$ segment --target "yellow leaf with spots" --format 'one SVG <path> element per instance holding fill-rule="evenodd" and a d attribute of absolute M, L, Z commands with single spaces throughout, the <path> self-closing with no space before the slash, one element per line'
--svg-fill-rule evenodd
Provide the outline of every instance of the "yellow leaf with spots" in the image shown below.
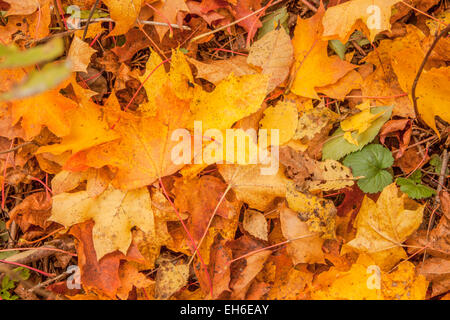
<path fill-rule="evenodd" d="M 154 233 L 154 220 L 150 197 L 147 187 L 126 192 L 109 187 L 106 191 L 96 198 L 90 198 L 86 190 L 74 193 L 63 193 L 53 196 L 52 214 L 49 220 L 57 222 L 63 225 L 67 228 L 73 225 L 87 221 L 92 219 L 95 223 L 93 230 L 93 242 L 98 261 L 107 254 L 118 250 L 126 255 L 132 239 L 131 228 L 136 227 L 147 233 Z"/>
<path fill-rule="evenodd" d="M 182 264 L 176 265 L 169 260 L 161 261 L 161 262 L 157 272 L 156 279 L 155 295 L 156 299 L 163 300 L 169 299 L 171 296 L 186 285 L 189 277 L 189 264 Z"/>
<path fill-rule="evenodd" d="M 337 211 L 332 201 L 320 198 L 314 195 L 302 193 L 296 190 L 296 186 L 291 182 L 287 185 L 286 198 L 289 208 L 297 212 L 302 221 L 305 221 L 310 231 L 320 234 L 321 237 L 325 239 L 331 239 L 335 238 L 336 220 L 336 215 Z"/>

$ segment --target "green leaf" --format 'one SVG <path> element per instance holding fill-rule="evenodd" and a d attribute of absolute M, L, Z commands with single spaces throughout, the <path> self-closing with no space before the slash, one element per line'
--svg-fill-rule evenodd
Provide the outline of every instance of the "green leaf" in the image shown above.
<path fill-rule="evenodd" d="M 30 270 L 26 268 L 22 267 L 20 267 L 13 269 L 14 273 L 15 271 L 19 277 L 23 280 L 28 280 L 30 276 Z"/>
<path fill-rule="evenodd" d="M 0 95 L 0 101 L 8 101 L 20 99 L 37 94 L 55 87 L 71 75 L 71 70 L 70 65 L 67 61 L 64 63 L 53 63 L 45 65 L 42 69 L 38 71 L 36 70 L 30 73 L 25 81 L 10 91 Z"/>
<path fill-rule="evenodd" d="M 64 43 L 62 38 L 56 38 L 44 44 L 37 46 L 33 48 L 27 50 L 21 51 L 17 46 L 13 45 L 3 46 L 5 45 L 0 45 L 0 69 L 11 68 L 24 67 L 44 62 L 51 61 L 60 56 L 64 53 Z"/>
<path fill-rule="evenodd" d="M 371 108 L 371 113 L 378 113 L 383 110 L 386 112 L 372 123 L 372 124 L 367 130 L 360 134 L 353 132 L 352 137 L 358 142 L 358 146 L 351 143 L 344 139 L 344 131 L 339 127 L 324 145 L 322 151 L 323 155 L 322 156 L 323 160 L 329 159 L 338 160 L 350 153 L 360 150 L 374 139 L 385 122 L 389 120 L 394 106 L 386 106 L 384 107 L 375 107 Z"/>
<path fill-rule="evenodd" d="M 14 255 L 15 254 L 19 253 L 19 251 L 8 251 L 6 252 L 0 252 L 0 259 L 2 259 L 3 260 L 8 258 L 9 257 Z"/>
<path fill-rule="evenodd" d="M 286 7 L 282 7 L 282 8 L 276 10 L 265 16 L 265 17 L 262 21 L 262 27 L 259 29 L 257 39 L 261 39 L 264 35 L 273 30 L 279 25 L 280 25 L 284 28 L 287 33 L 289 33 L 289 29 L 287 24 L 288 18 L 288 13 Z"/>
<path fill-rule="evenodd" d="M 367 193 L 376 193 L 383 190 L 388 185 L 392 183 L 393 177 L 391 173 L 383 169 L 391 167 L 394 162 L 391 152 L 383 146 L 378 144 L 372 144 L 365 147 L 360 151 L 350 154 L 344 159 L 343 164 L 351 168 L 354 176 L 364 176 L 364 178 L 358 180 L 358 185 L 361 189 L 363 191 Z"/>
<path fill-rule="evenodd" d="M 434 168 L 434 172 L 438 174 L 440 174 L 442 166 L 442 160 L 438 154 L 433 154 L 430 159 L 429 164 Z M 449 171 L 447 168 L 445 174 L 446 175 L 450 174 L 449 173 Z"/>
<path fill-rule="evenodd" d="M 432 196 L 436 194 L 436 191 L 422 184 L 418 183 L 417 183 L 411 179 L 403 178 L 397 178 L 396 181 L 397 185 L 399 185 L 401 191 L 407 194 L 410 198 L 414 199 L 418 199 L 427 198 Z"/>
<path fill-rule="evenodd" d="M 6 224 L 5 222 L 0 220 L 0 244 L 1 242 L 1 241 L 6 242 L 8 241 L 9 237 L 9 235 L 7 231 L 6 230 Z M 1 253 L 0 255 L 1 257 Z"/>
<path fill-rule="evenodd" d="M 342 43 L 340 40 L 329 40 L 329 45 L 332 50 L 343 60 L 345 60 L 345 53 L 347 49 L 347 45 Z"/>

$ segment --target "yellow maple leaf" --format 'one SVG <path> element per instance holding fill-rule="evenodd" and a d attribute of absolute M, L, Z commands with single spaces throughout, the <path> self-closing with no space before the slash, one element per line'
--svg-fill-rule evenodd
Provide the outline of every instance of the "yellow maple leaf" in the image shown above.
<path fill-rule="evenodd" d="M 402 262 L 395 271 L 389 274 L 382 271 L 379 268 L 371 258 L 362 253 L 357 260 L 348 271 L 342 271 L 335 267 L 330 268 L 329 270 L 318 275 L 313 284 L 314 288 L 311 292 L 312 299 L 317 300 L 334 300 L 338 299 L 355 300 L 421 300 L 425 299 L 428 283 L 422 275 L 416 276 L 414 264 L 408 261 Z"/>
<path fill-rule="evenodd" d="M 406 194 L 400 193 L 395 183 L 385 187 L 376 203 L 366 196 L 363 200 L 362 205 L 357 217 L 356 224 L 357 231 L 355 239 L 352 240 L 343 247 L 344 252 L 351 248 L 369 254 L 383 270 L 391 268 L 403 258 L 406 258 L 406 254 L 401 244 L 419 227 L 422 221 L 424 206 L 408 198 Z"/>
<path fill-rule="evenodd" d="M 147 188 L 136 189 L 131 191 L 126 192 L 109 187 L 106 191 L 96 198 L 89 197 L 87 191 L 82 191 L 74 193 L 63 193 L 53 196 L 52 214 L 49 220 L 57 222 L 67 227 L 92 219 L 95 223 L 93 230 L 93 242 L 98 261 L 108 253 L 118 250 L 126 255 L 132 239 L 131 230 L 135 226 L 147 233 L 154 233 L 154 220 L 150 197 Z"/>
<path fill-rule="evenodd" d="M 12 125 L 17 124 L 21 118 L 21 125 L 25 132 L 26 139 L 29 140 L 39 134 L 43 126 L 47 126 L 48 129 L 58 136 L 62 137 L 70 133 L 70 126 L 71 122 L 68 113 L 72 109 L 77 108 L 77 104 L 73 101 L 58 93 L 62 86 L 59 87 L 31 97 L 12 102 Z"/>
<path fill-rule="evenodd" d="M 89 91 L 82 88 L 73 80 L 72 85 L 79 98 L 79 107 L 68 112 L 71 122 L 70 133 L 62 138 L 61 143 L 40 147 L 36 154 L 48 152 L 58 155 L 68 151 L 75 153 L 85 150 L 97 145 L 117 139 L 120 137 L 116 132 L 112 130 L 104 118 L 101 107 L 89 100 Z M 110 98 L 111 99 L 115 98 L 114 91 Z"/>

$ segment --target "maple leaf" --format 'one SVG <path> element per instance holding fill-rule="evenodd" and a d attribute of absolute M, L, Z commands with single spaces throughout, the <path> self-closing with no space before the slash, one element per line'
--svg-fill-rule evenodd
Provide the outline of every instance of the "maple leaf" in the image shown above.
<path fill-rule="evenodd" d="M 231 297 L 237 299 L 243 299 L 252 281 L 255 277 L 262 269 L 266 261 L 272 252 L 269 250 L 260 250 L 246 257 L 236 261 L 231 264 L 231 276 L 230 287 L 233 292 Z M 257 249 L 262 249 L 263 247 L 262 242 L 254 240 L 244 235 L 238 239 L 228 242 L 227 246 L 232 249 L 233 259 L 241 257 Z"/>
<path fill-rule="evenodd" d="M 360 255 L 355 264 L 353 264 L 350 270 L 344 272 L 334 267 L 327 271 L 322 273 L 315 279 L 313 284 L 314 288 L 311 292 L 312 299 L 317 300 L 343 299 L 352 300 L 413 300 L 424 299 L 427 291 L 428 283 L 423 276 L 416 276 L 414 265 L 408 261 L 403 262 L 392 274 L 377 271 L 376 266 L 371 258 L 365 255 Z"/>
<path fill-rule="evenodd" d="M 61 154 L 67 151 L 72 151 L 74 154 L 78 152 L 119 138 L 118 133 L 110 129 L 108 124 L 102 115 L 102 108 L 89 100 L 89 95 L 93 95 L 89 91 L 82 89 L 75 81 L 71 81 L 73 86 L 79 99 L 78 107 L 67 112 L 71 120 L 70 133 L 64 136 L 60 144 L 56 144 L 40 147 L 36 154 L 48 152 L 55 154 Z M 114 94 L 110 99 L 114 99 Z"/>
<path fill-rule="evenodd" d="M 147 288 L 153 285 L 155 282 L 149 279 L 142 273 L 141 274 L 134 263 L 127 261 L 119 266 L 119 277 L 121 282 L 121 286 L 117 289 L 117 295 L 120 299 L 124 300 L 128 300 L 129 295 L 134 286 L 138 289 L 141 288 Z"/>
<path fill-rule="evenodd" d="M 39 134 L 43 126 L 45 126 L 56 135 L 61 137 L 70 133 L 70 118 L 68 118 L 67 113 L 72 109 L 77 108 L 77 104 L 73 101 L 65 97 L 59 93 L 61 87 L 46 91 L 38 95 L 12 102 L 12 125 L 17 124 L 21 118 L 21 125 L 25 132 L 26 138 L 28 140 Z"/>
<path fill-rule="evenodd" d="M 207 228 L 210 220 L 213 214 L 221 216 L 227 219 L 231 219 L 236 215 L 240 208 L 240 203 L 232 202 L 222 197 L 227 187 L 226 184 L 217 178 L 210 176 L 202 176 L 201 178 L 189 181 L 176 181 L 173 192 L 175 196 L 175 205 L 179 208 L 180 212 L 189 212 L 190 216 L 189 229 L 191 229 L 193 238 L 197 241 L 201 239 Z"/>
<path fill-rule="evenodd" d="M 23 0 L 19 1 L 13 0 L 5 0 L 4 2 L 8 3 L 10 6 L 8 10 L 6 12 L 6 16 L 17 15 L 29 15 L 35 12 L 40 7 L 41 3 L 43 3 L 46 1 L 30 0 Z"/>
<path fill-rule="evenodd" d="M 186 101 L 180 100 L 173 94 L 171 89 L 164 87 L 158 99 L 158 103 L 162 106 L 170 106 L 158 109 L 158 114 L 153 117 L 142 117 L 124 112 L 118 112 L 121 121 L 112 120 L 111 124 L 118 123 L 114 131 L 119 135 L 120 139 L 103 144 L 77 154 L 67 163 L 66 167 L 70 168 L 81 158 L 82 164 L 98 168 L 109 165 L 118 169 L 117 174 L 112 182 L 124 189 L 138 188 L 152 183 L 159 178 L 173 173 L 181 168 L 184 164 L 175 164 L 171 159 L 172 148 L 179 142 L 170 140 L 171 135 L 174 130 L 186 127 L 189 114 L 189 106 Z"/>
<path fill-rule="evenodd" d="M 69 232 L 79 241 L 77 246 L 78 260 L 83 288 L 87 291 L 98 293 L 100 297 L 105 296 L 110 299 L 114 298 L 118 290 L 121 286 L 121 282 L 119 274 L 119 268 L 121 260 L 126 260 L 136 262 L 142 262 L 142 257 L 135 246 L 131 246 L 125 254 L 118 251 L 108 254 L 99 260 L 94 248 L 93 237 L 92 238 L 94 224 L 92 220 L 73 226 Z"/>
<path fill-rule="evenodd" d="M 347 62 L 342 60 L 337 56 L 328 57 L 327 50 L 328 42 L 321 39 L 322 33 L 322 29 L 321 21 L 325 11 L 322 4 L 313 18 L 305 19 L 298 18 L 292 41 L 294 48 L 295 63 L 291 72 L 291 88 L 292 92 L 300 96 L 317 99 L 319 98 L 316 92 L 316 88 L 321 87 L 335 83 L 347 73 L 357 67 Z"/>
<path fill-rule="evenodd" d="M 425 70 L 422 74 L 419 80 L 416 91 L 417 105 L 418 112 L 425 122 L 439 135 L 434 118 L 439 115 L 444 121 L 450 122 L 450 104 L 448 100 L 450 93 L 450 89 L 445 84 L 449 82 L 450 78 L 450 67 L 443 67 L 439 68 L 433 68 L 429 70 Z M 393 66 L 398 78 L 400 85 L 405 92 L 411 93 L 411 89 L 419 67 L 424 57 L 423 53 L 419 48 L 413 49 L 404 49 L 393 53 L 394 58 Z M 408 60 L 401 58 L 408 54 Z"/>
<path fill-rule="evenodd" d="M 353 185 L 353 177 L 349 168 L 334 160 L 326 160 L 321 162 L 316 160 L 310 159 L 307 155 L 288 146 L 280 148 L 280 161 L 286 168 L 286 175 L 295 182 L 296 187 L 302 190 L 313 192 L 319 190 L 327 191 L 332 190 L 338 190 Z"/>
<path fill-rule="evenodd" d="M 229 128 L 237 121 L 255 112 L 260 108 L 266 94 L 267 90 L 268 77 L 257 74 L 238 77 L 231 75 L 217 85 L 214 91 L 210 93 L 198 89 L 190 107 L 193 114 L 191 119 L 197 121 L 202 121 L 203 130 L 214 128 L 220 130 Z M 192 123 L 191 128 L 193 127 L 193 120 Z"/>
<path fill-rule="evenodd" d="M 372 43 L 379 32 L 390 29 L 391 6 L 401 1 L 399 0 L 352 0 L 327 9 L 323 18 L 323 26 L 324 28 L 323 37 L 329 39 L 338 39 L 345 43 L 349 38 L 353 31 L 361 27 Z M 365 25 L 361 25 L 362 21 Z"/>
<path fill-rule="evenodd" d="M 167 299 L 179 290 L 186 285 L 189 277 L 189 264 L 176 264 L 170 261 L 170 259 L 164 259 L 160 258 L 160 262 L 156 277 L 155 298 L 163 300 Z"/>
<path fill-rule="evenodd" d="M 401 245 L 421 224 L 424 206 L 417 203 L 404 194 L 400 194 L 394 182 L 385 188 L 381 193 L 379 199 L 375 202 L 366 196 L 363 200 L 362 205 L 357 217 L 356 223 L 357 233 L 355 238 L 344 246 L 361 252 L 368 253 L 377 263 L 383 270 L 387 270 L 395 265 L 401 259 L 407 256 Z"/>
<path fill-rule="evenodd" d="M 143 4 L 143 0 L 132 0 L 128 1 L 114 0 L 102 0 L 108 6 L 111 17 L 116 23 L 116 26 L 110 34 L 110 36 L 117 35 L 125 34 L 135 23 L 140 11 Z"/>
<path fill-rule="evenodd" d="M 57 222 L 67 227 L 92 219 L 95 223 L 93 230 L 93 239 L 95 251 L 99 260 L 107 254 L 118 250 L 125 255 L 131 243 L 131 229 L 135 226 L 148 233 L 154 233 L 154 220 L 150 197 L 147 189 L 143 188 L 126 192 L 110 187 L 102 194 L 96 198 L 90 198 L 86 191 L 82 191 L 74 193 L 64 193 L 53 196 L 52 216 L 48 219 Z"/>

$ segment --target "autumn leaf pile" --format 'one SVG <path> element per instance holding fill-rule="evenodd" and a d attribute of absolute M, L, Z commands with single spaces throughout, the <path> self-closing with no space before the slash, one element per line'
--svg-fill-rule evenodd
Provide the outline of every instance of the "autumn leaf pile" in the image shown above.
<path fill-rule="evenodd" d="M 0 245 L 0 299 L 269 299 L 448 299 L 450 287 L 450 199 L 447 186 L 450 109 L 449 37 L 441 34 L 450 21 L 450 12 L 445 1 L 387 0 L 314 1 L 206 0 L 101 0 L 0 0 L 0 178 L 1 190 Z M 270 142 L 265 150 L 280 167 L 272 174 L 262 174 L 268 163 L 203 163 L 194 151 L 209 152 L 218 138 L 204 135 L 207 130 L 225 134 L 231 128 L 251 146 L 261 148 L 263 137 L 250 135 L 248 130 L 268 129 Z M 180 143 L 170 137 L 181 129 L 193 136 L 189 149 L 194 150 L 184 164 L 173 160 L 173 151 Z M 81 287 L 67 287 L 68 266 L 78 266 Z M 30 275 L 13 282 L 18 265 L 29 266 Z M 201 123 L 200 141 L 195 139 L 196 123 Z M 79 26 L 71 13 L 78 7 Z M 277 142 L 270 138 L 274 129 L 278 130 Z M 37 291 L 28 288 L 45 282 Z"/>

